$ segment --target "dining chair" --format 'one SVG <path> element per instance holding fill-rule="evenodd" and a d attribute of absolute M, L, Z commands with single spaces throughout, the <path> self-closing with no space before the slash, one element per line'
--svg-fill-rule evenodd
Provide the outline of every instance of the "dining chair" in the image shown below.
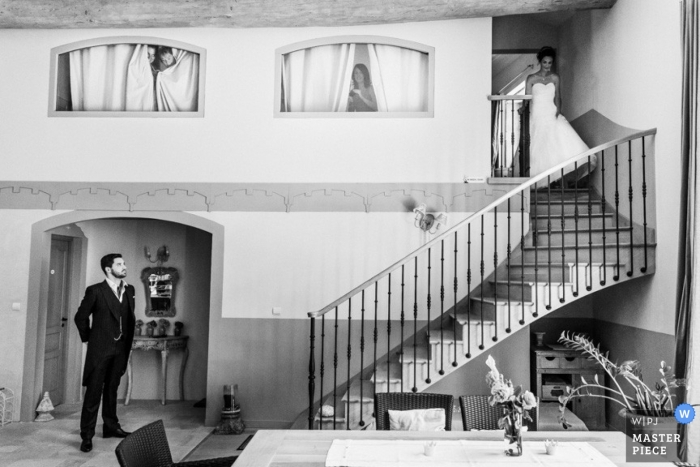
<path fill-rule="evenodd" d="M 158 420 L 136 430 L 121 441 L 114 451 L 121 467 L 230 467 L 238 456 L 234 456 L 174 463 L 172 458 L 162 419 Z"/>
<path fill-rule="evenodd" d="M 429 393 L 412 393 L 399 392 L 395 393 L 376 393 L 374 397 L 376 425 L 377 430 L 390 430 L 389 414 L 389 410 L 411 410 L 420 409 L 443 408 L 445 411 L 445 430 L 451 432 L 453 404 L 454 397 L 452 395 Z"/>
<path fill-rule="evenodd" d="M 498 421 L 503 415 L 503 409 L 489 404 L 487 395 L 467 395 L 459 397 L 459 401 L 464 431 L 477 430 L 499 430 Z M 523 421 L 529 430 L 536 431 L 539 417 L 539 397 L 538 402 L 535 408 L 529 411 L 532 421 Z"/>

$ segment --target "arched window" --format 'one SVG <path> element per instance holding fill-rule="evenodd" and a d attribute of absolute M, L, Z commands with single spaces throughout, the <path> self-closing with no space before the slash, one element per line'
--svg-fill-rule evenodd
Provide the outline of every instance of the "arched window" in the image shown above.
<path fill-rule="evenodd" d="M 54 48 L 51 52 L 51 81 L 49 107 L 49 116 L 56 116 L 202 117 L 204 108 L 203 101 L 203 88 L 206 51 L 202 48 L 172 40 L 150 37 L 112 37 L 77 42 Z"/>
<path fill-rule="evenodd" d="M 340 36 L 302 42 L 276 49 L 276 63 L 275 116 L 282 117 L 326 116 L 331 117 L 433 117 L 434 73 L 434 48 L 413 42 L 393 38 L 374 36 Z"/>

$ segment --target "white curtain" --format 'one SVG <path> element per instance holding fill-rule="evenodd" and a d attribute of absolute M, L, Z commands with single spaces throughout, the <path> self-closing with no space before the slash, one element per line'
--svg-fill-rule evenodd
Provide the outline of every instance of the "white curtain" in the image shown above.
<path fill-rule="evenodd" d="M 199 55 L 190 52 L 173 49 L 176 64 L 157 75 L 155 83 L 147 55 L 147 46 L 142 44 L 118 44 L 90 47 L 70 52 L 70 79 L 73 111 L 154 111 L 154 91 L 159 111 L 196 111 L 198 103 Z"/>
<path fill-rule="evenodd" d="M 199 55 L 186 51 L 173 48 L 172 51 L 176 61 L 175 65 L 157 74 L 156 85 L 157 92 L 156 96 L 159 111 L 197 111 L 198 99 L 199 67 Z"/>
<path fill-rule="evenodd" d="M 401 112 L 423 112 L 428 111 L 428 85 L 429 73 L 428 54 L 418 51 L 390 45 L 368 44 L 371 77 L 378 103 L 378 111 Z"/>
<path fill-rule="evenodd" d="M 283 56 L 282 84 L 283 100 L 282 111 L 291 112 L 343 112 L 347 110 L 347 102 L 350 89 L 352 69 L 355 51 L 355 44 L 335 44 L 314 47 L 293 52 Z"/>

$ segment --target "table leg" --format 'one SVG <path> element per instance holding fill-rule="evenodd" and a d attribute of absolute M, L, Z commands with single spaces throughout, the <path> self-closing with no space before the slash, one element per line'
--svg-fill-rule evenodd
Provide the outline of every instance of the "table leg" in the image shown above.
<path fill-rule="evenodd" d="M 180 400 L 183 401 L 185 400 L 184 395 L 184 378 L 185 366 L 188 358 L 189 352 L 189 351 L 187 347 L 185 347 L 180 370 L 180 377 L 179 381 L 180 385 Z"/>
<path fill-rule="evenodd" d="M 127 390 L 124 405 L 129 405 L 131 397 L 132 391 L 132 368 L 131 363 L 132 351 L 130 351 L 127 366 Z"/>
<path fill-rule="evenodd" d="M 167 376 L 167 359 L 168 351 L 169 350 L 165 349 L 161 351 L 162 359 L 162 405 L 166 405 L 166 398 Z"/>

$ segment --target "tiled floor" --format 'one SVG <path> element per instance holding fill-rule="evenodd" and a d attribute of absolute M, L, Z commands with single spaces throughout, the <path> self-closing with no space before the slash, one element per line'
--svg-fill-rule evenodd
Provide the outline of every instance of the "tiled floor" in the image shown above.
<path fill-rule="evenodd" d="M 99 416 L 96 436 L 93 440 L 93 450 L 89 454 L 79 451 L 80 441 L 79 430 L 80 404 L 60 405 L 52 414 L 56 419 L 46 422 L 14 422 L 0 428 L 0 467 L 78 467 L 99 466 L 103 467 L 118 466 L 114 450 L 121 440 L 117 438 L 103 439 L 101 435 L 101 415 Z M 159 419 L 163 419 L 174 462 L 180 461 L 189 454 L 192 459 L 233 455 L 237 447 L 245 440 L 246 436 L 214 436 L 211 438 L 226 438 L 212 441 L 214 454 L 210 454 L 204 445 L 196 449 L 208 436 L 214 428 L 204 426 L 205 409 L 193 407 L 195 401 L 171 402 L 164 406 L 158 401 L 132 401 L 128 407 L 119 403 L 118 412 L 122 426 L 127 431 L 132 431 L 146 424 Z"/>

